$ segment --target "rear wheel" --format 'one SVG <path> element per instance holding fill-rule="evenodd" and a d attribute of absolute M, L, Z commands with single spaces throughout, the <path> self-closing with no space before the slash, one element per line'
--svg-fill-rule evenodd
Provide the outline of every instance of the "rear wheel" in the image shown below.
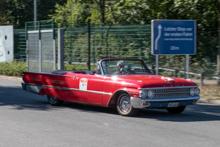
<path fill-rule="evenodd" d="M 122 94 L 118 97 L 117 102 L 117 107 L 116 107 L 119 114 L 123 116 L 132 116 L 136 114 L 137 114 L 138 110 L 138 109 L 133 108 L 133 107 L 130 101 L 130 96 L 127 94 Z"/>
<path fill-rule="evenodd" d="M 167 108 L 167 111 L 170 113 L 178 114 L 182 113 L 185 109 L 186 106 L 179 106 L 181 107 L 171 108 Z"/>
<path fill-rule="evenodd" d="M 64 101 L 60 100 L 54 96 L 50 96 L 48 95 L 47 97 L 48 101 L 51 105 L 55 105 L 58 106 L 62 105 Z"/>

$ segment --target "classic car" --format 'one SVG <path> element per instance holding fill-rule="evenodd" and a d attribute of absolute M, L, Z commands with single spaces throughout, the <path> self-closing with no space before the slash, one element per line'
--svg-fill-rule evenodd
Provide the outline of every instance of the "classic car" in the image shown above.
<path fill-rule="evenodd" d="M 42 73 L 24 72 L 22 86 L 24 90 L 41 95 L 47 95 L 48 102 L 52 105 L 61 105 L 65 101 L 73 102 L 82 104 L 116 108 L 119 114 L 125 116 L 132 116 L 136 114 L 140 108 L 157 109 L 165 109 L 170 113 L 182 113 L 187 105 L 196 104 L 200 97 L 200 90 L 197 85 L 190 80 L 184 79 L 153 75 L 153 74 L 141 59 L 133 58 L 103 58 L 97 64 L 96 71 L 72 71 L 56 70 L 50 73 Z"/>

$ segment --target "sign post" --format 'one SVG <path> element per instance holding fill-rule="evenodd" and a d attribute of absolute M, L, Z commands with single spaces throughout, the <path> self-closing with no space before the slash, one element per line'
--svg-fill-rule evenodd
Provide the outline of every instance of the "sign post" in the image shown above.
<path fill-rule="evenodd" d="M 152 20 L 151 23 L 151 35 L 152 33 L 151 40 L 152 38 L 151 45 L 151 51 L 153 55 L 186 55 L 187 60 L 189 60 L 189 55 L 193 55 L 196 54 L 196 24 L 195 20 Z M 188 75 L 189 70 L 189 61 L 187 61 L 186 69 Z M 187 79 L 190 76 L 186 75 Z M 158 67 L 155 68 L 158 70 Z M 155 66 L 158 66 L 158 62 L 157 65 Z M 158 73 L 158 71 L 155 72 Z"/>
<path fill-rule="evenodd" d="M 156 75 L 159 75 L 159 68 L 158 70 L 159 64 L 159 55 L 156 55 Z"/>

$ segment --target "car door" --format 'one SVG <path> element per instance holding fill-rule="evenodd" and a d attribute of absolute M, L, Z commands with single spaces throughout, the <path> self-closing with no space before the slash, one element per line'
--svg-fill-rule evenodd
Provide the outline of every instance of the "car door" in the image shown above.
<path fill-rule="evenodd" d="M 79 84 L 78 82 L 79 88 L 80 98 L 79 98 L 82 102 L 87 104 L 102 105 L 103 101 L 102 102 L 103 92 L 103 83 L 105 79 L 106 78 L 100 75 L 91 75 L 81 74 L 79 77 Z"/>

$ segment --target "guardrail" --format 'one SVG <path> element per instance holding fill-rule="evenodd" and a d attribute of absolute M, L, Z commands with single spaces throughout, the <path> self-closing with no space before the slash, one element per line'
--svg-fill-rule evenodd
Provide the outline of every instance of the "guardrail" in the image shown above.
<path fill-rule="evenodd" d="M 200 76 L 200 87 L 203 87 L 204 83 L 204 77 L 207 77 L 215 79 L 220 80 L 220 75 L 214 75 L 202 73 L 192 72 L 188 72 L 188 74 Z M 173 71 L 174 73 L 174 77 L 177 77 L 178 72 L 185 73 L 187 74 L 186 71 L 178 69 L 176 69 L 165 67 L 158 67 L 158 69 L 162 70 Z"/>

